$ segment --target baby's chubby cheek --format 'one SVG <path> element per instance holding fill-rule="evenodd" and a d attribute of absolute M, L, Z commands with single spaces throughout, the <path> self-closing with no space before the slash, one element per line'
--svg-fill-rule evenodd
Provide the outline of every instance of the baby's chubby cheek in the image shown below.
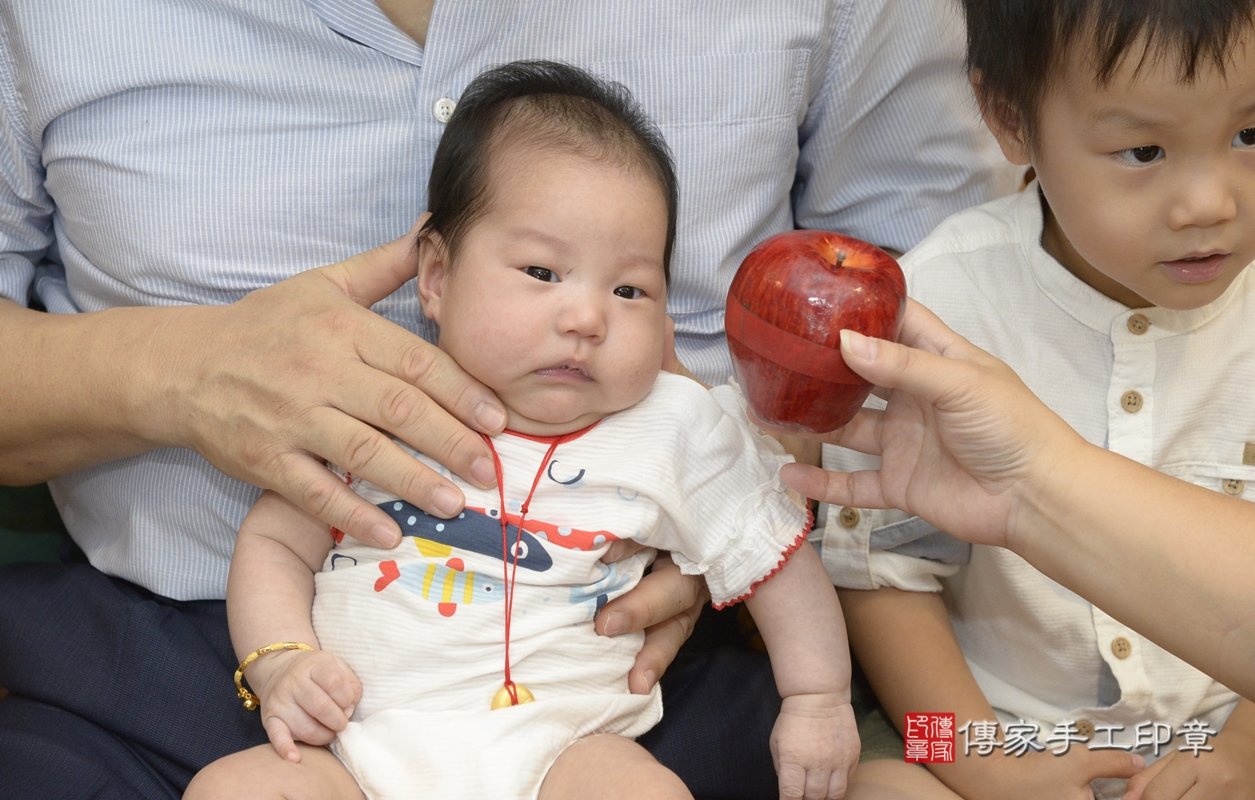
<path fill-rule="evenodd" d="M 662 355 L 660 350 L 658 356 L 658 360 L 647 364 L 643 364 L 635 369 L 625 382 L 625 394 L 631 395 L 631 403 L 634 404 L 645 397 L 652 388 L 662 370 Z"/>
<path fill-rule="evenodd" d="M 437 343 L 439 348 L 451 357 L 463 371 L 473 378 L 499 394 L 507 386 L 510 373 L 509 366 L 513 365 L 516 372 L 521 360 L 517 354 L 510 352 L 500 336 L 493 336 L 491 332 L 458 330 L 455 335 L 446 335 L 443 328 Z"/>

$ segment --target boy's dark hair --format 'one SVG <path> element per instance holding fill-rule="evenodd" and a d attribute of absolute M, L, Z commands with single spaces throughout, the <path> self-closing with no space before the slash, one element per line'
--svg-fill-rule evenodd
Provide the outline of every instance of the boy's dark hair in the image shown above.
<path fill-rule="evenodd" d="M 428 207 L 432 214 L 420 232 L 434 231 L 440 234 L 452 255 L 469 227 L 485 212 L 490 198 L 487 184 L 489 157 L 493 148 L 502 147 L 501 132 L 510 131 L 509 148 L 522 144 L 568 149 L 586 157 L 639 169 L 658 182 L 666 201 L 668 222 L 663 262 L 667 282 L 676 229 L 678 190 L 672 158 L 661 133 L 621 84 L 600 79 L 581 69 L 552 61 L 518 61 L 489 70 L 476 77 L 463 93 L 436 149 L 428 187 Z"/>
<path fill-rule="evenodd" d="M 1022 125 L 1031 146 L 1036 143 L 1039 104 L 1072 50 L 1089 59 L 1098 85 L 1106 85 L 1127 57 L 1138 57 L 1137 67 L 1159 60 L 1176 59 L 1180 81 L 1191 82 L 1207 64 L 1223 73 L 1230 64 L 1230 51 L 1241 35 L 1251 29 L 1255 0 L 963 0 L 968 36 L 967 67 L 979 83 L 980 104 L 1009 122 L 1013 120 Z"/>

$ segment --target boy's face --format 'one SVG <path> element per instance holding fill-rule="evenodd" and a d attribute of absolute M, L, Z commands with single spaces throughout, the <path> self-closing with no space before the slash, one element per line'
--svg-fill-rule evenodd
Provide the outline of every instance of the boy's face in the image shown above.
<path fill-rule="evenodd" d="M 509 410 L 509 428 L 534 435 L 554 435 L 579 429 L 641 400 L 652 387 L 663 361 L 666 290 L 663 267 L 668 212 L 660 187 L 639 172 L 552 149 L 531 148 L 495 154 L 488 175 L 490 200 L 486 213 L 466 231 L 451 269 L 442 243 L 423 242 L 420 254 L 419 290 L 425 312 L 441 326 L 439 345 L 470 374 L 495 390 Z"/>
<path fill-rule="evenodd" d="M 1033 163 L 1049 208 L 1041 242 L 1047 251 L 1087 284 L 1129 307 L 1199 308 L 1217 299 L 1255 256 L 1255 39 L 1249 47 L 1237 46 L 1225 77 L 1206 64 L 1194 83 L 1179 82 L 1175 58 L 1148 59 L 1135 77 L 1139 52 L 1133 51 L 1106 87 L 1096 86 L 1091 65 L 1075 57 L 1040 104 L 1038 144 L 1030 152 L 1019 132 L 1010 133 L 988 119 L 1007 156 L 1018 163 Z"/>

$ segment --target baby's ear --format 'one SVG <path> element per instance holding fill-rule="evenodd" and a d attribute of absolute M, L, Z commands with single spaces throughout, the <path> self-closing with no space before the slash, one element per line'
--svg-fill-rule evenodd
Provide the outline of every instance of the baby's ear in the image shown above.
<path fill-rule="evenodd" d="M 425 230 L 419 233 L 417 241 L 418 257 L 417 288 L 421 305 L 425 316 L 440 325 L 440 311 L 445 279 L 449 271 L 448 258 L 448 250 L 443 239 L 437 231 Z"/>
<path fill-rule="evenodd" d="M 997 141 L 1005 157 L 1014 164 L 1027 165 L 1031 163 L 1031 157 L 1026 129 L 1022 114 L 1003 98 L 986 89 L 982 84 L 982 77 L 979 70 L 973 70 L 969 77 L 984 122 Z"/>

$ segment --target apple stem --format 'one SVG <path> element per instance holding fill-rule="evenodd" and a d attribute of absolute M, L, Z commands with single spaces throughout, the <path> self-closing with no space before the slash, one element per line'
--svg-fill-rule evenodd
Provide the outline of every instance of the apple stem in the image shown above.
<path fill-rule="evenodd" d="M 847 253 L 843 251 L 840 251 L 837 253 L 836 266 L 842 266 L 843 261 L 847 258 Z"/>

